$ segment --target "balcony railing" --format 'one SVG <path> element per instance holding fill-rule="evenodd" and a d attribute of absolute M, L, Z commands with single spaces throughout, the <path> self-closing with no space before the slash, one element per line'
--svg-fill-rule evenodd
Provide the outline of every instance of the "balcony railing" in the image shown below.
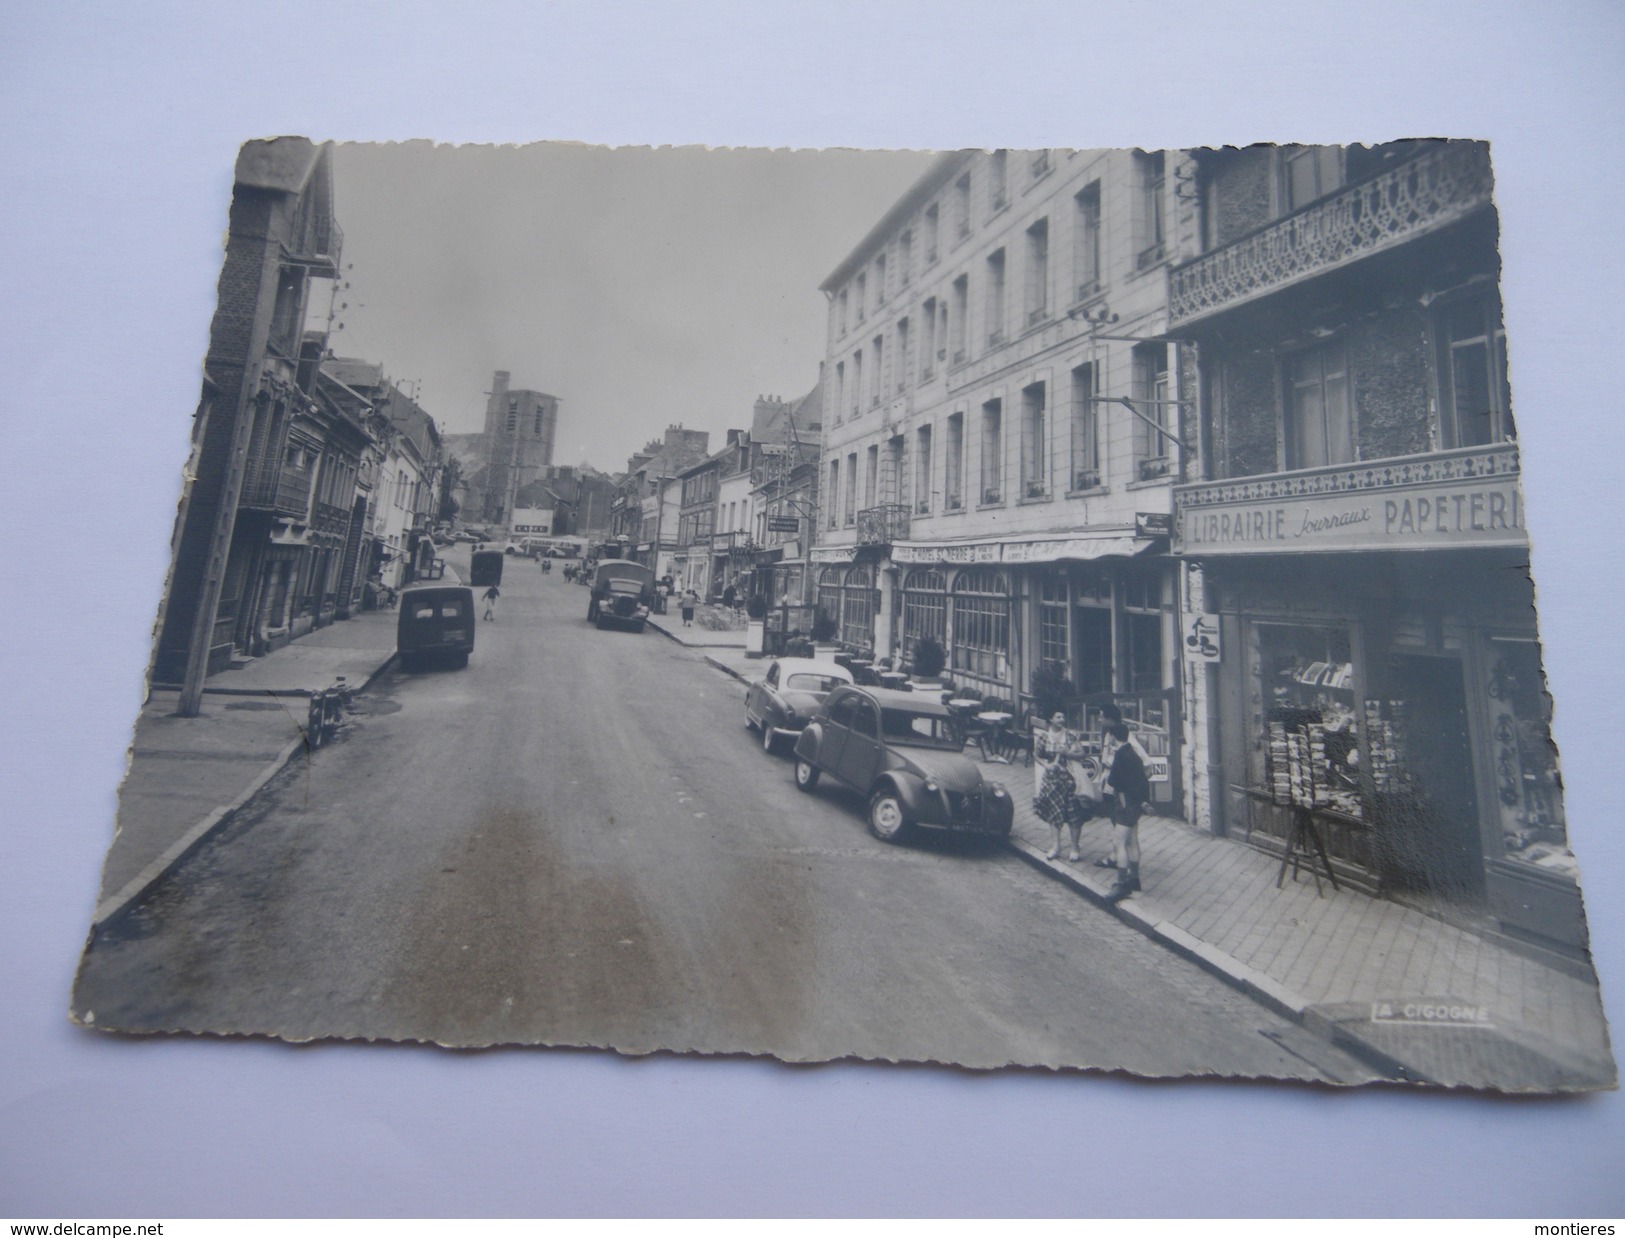
<path fill-rule="evenodd" d="M 294 469 L 271 464 L 262 466 L 250 474 L 244 485 L 239 505 L 247 509 L 273 512 L 280 515 L 303 516 L 308 512 L 313 475 L 313 471 L 308 469 Z"/>
<path fill-rule="evenodd" d="M 1492 178 L 1487 148 L 1476 142 L 1450 142 L 1173 270 L 1170 285 L 1170 322 L 1175 326 L 1235 306 L 1395 246 L 1459 220 L 1491 202 Z"/>
<path fill-rule="evenodd" d="M 910 514 L 905 504 L 891 503 L 863 509 L 857 513 L 857 544 L 861 546 L 891 545 L 895 542 L 908 540 L 910 524 Z"/>

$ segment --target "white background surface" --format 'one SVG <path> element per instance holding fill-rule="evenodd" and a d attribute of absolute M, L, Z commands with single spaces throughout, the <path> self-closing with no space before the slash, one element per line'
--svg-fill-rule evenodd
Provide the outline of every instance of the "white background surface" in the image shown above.
<path fill-rule="evenodd" d="M 1622 11 L 1610 3 L 942 4 L 79 4 L 16 0 L 0 11 L 0 404 L 6 572 L 0 966 L 0 1216 L 836 1214 L 1528 1214 L 1560 1220 L 1625 1211 L 1625 1104 L 1618 1095 L 1558 1101 L 1215 1083 L 1150 1084 L 1110 1077 L 664 1058 L 631 1061 L 591 1052 L 453 1052 L 405 1047 L 115 1039 L 70 1027 L 65 1015 L 71 973 L 89 921 L 167 558 L 167 540 L 214 295 L 234 153 L 242 139 L 286 133 L 332 138 L 906 146 L 1188 146 L 1274 139 L 1336 142 L 1450 135 L 1492 140 L 1503 226 L 1506 312 L 1535 568 L 1572 823 L 1607 1005 L 1625 1010 L 1625 848 L 1620 847 L 1621 373 Z"/>

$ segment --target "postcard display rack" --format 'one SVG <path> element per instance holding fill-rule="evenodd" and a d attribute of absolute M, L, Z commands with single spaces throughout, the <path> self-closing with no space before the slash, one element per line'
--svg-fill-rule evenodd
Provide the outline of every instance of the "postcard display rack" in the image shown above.
<path fill-rule="evenodd" d="M 1317 660 L 1278 672 L 1275 704 L 1268 716 L 1266 742 L 1266 779 L 1271 803 L 1290 810 L 1291 822 L 1276 886 L 1281 886 L 1289 865 L 1296 877 L 1300 863 L 1307 861 L 1318 882 L 1322 872 L 1338 888 L 1317 817 L 1333 816 L 1352 826 L 1363 821 L 1364 815 L 1356 773 L 1358 763 L 1357 726 L 1352 704 L 1354 681 L 1352 662 Z M 1379 703 L 1368 701 L 1368 716 Z"/>

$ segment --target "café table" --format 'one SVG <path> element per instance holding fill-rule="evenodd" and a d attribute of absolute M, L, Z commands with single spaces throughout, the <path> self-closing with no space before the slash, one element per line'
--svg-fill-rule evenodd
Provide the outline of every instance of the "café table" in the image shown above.
<path fill-rule="evenodd" d="M 1004 753 L 1006 730 L 1013 717 L 1011 713 L 1000 711 L 983 711 L 975 715 L 977 720 L 987 725 L 987 730 L 977 738 L 985 759 L 1000 763 L 1009 763 L 1009 759 Z"/>

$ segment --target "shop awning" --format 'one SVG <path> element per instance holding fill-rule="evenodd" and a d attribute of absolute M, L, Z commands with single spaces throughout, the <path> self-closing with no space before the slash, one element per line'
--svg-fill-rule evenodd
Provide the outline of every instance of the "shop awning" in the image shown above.
<path fill-rule="evenodd" d="M 1109 557 L 1130 557 L 1158 545 L 1157 539 L 1138 538 L 1127 532 L 1119 532 L 1001 541 L 992 540 L 962 543 L 896 543 L 891 548 L 891 559 L 898 563 L 943 564 L 1015 564 L 1094 560 Z"/>

